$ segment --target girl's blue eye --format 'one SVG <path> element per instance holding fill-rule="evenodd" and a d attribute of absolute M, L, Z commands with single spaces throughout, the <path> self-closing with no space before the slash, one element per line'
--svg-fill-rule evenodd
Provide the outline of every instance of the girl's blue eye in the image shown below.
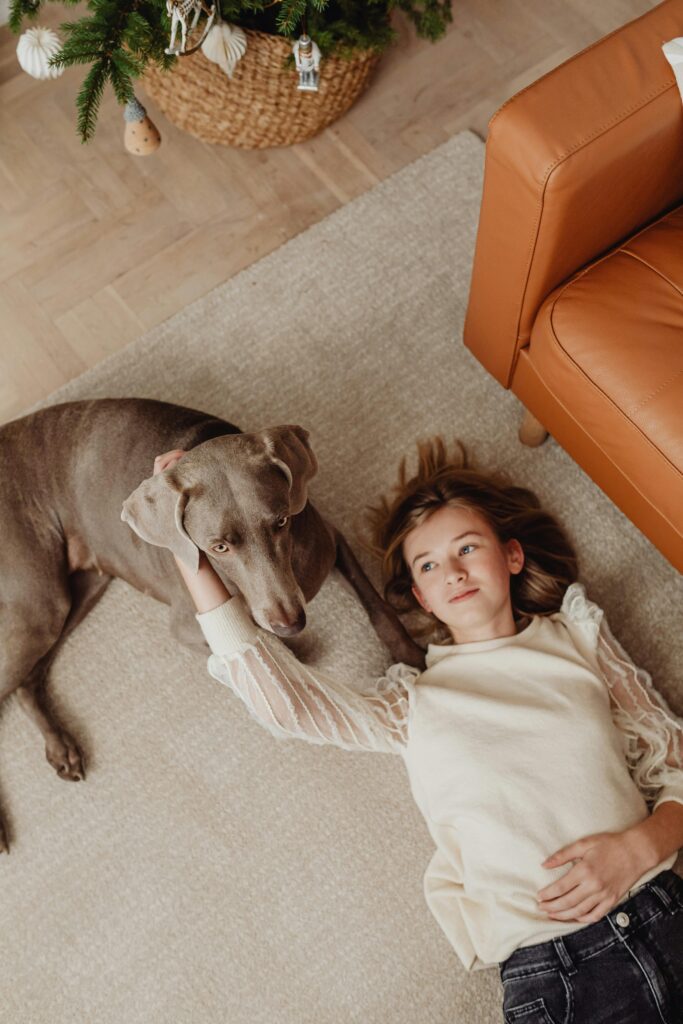
<path fill-rule="evenodd" d="M 473 544 L 467 544 L 469 545 L 464 545 L 460 553 L 462 554 L 463 550 L 464 552 L 466 548 L 470 548 L 474 549 L 475 545 Z"/>
<path fill-rule="evenodd" d="M 426 562 L 420 567 L 420 571 L 422 572 L 426 572 L 430 571 L 429 567 L 434 565 L 434 563 L 432 562 Z"/>

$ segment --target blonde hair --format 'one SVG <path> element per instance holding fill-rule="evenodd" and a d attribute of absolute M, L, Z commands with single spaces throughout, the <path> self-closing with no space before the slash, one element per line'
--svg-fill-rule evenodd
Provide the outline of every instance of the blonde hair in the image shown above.
<path fill-rule="evenodd" d="M 502 543 L 515 538 L 521 545 L 526 559 L 521 573 L 511 576 L 511 603 L 515 620 L 531 614 L 549 614 L 559 610 L 565 590 L 578 576 L 577 555 L 565 531 L 552 515 L 543 509 L 537 496 L 531 490 L 513 485 L 502 472 L 483 473 L 470 466 L 464 446 L 458 440 L 450 454 L 441 436 L 418 444 L 418 465 L 416 474 L 408 478 L 406 457 L 401 462 L 398 480 L 392 491 L 393 498 L 381 498 L 378 505 L 367 508 L 371 550 L 381 558 L 385 599 L 399 612 L 416 612 L 416 626 L 413 630 L 418 636 L 436 632 L 439 639 L 448 635 L 432 615 L 425 617 L 412 591 L 413 577 L 403 555 L 403 543 L 407 535 L 440 507 L 449 506 L 470 508 L 481 514 Z"/>

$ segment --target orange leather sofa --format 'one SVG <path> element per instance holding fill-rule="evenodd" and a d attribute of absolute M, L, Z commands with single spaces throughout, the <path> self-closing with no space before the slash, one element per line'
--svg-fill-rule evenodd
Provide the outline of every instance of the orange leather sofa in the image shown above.
<path fill-rule="evenodd" d="M 661 49 L 663 42 L 683 34 L 683 0 L 669 0 L 597 42 L 508 100 L 489 121 L 483 195 L 463 342 L 498 381 L 517 395 L 527 410 L 519 436 L 525 443 L 540 443 L 549 433 L 677 568 L 683 571 L 683 105 L 674 74 Z"/>

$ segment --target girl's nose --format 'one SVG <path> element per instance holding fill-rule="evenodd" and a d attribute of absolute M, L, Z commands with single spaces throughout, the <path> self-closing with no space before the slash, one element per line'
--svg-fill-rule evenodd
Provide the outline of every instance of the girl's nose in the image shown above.
<path fill-rule="evenodd" d="M 466 572 L 461 562 L 457 559 L 451 559 L 447 567 L 446 576 L 448 581 L 452 580 L 457 581 L 466 578 Z"/>

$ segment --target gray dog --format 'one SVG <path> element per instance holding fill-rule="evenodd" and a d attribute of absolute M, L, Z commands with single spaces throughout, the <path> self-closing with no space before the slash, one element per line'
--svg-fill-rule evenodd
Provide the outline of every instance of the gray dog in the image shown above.
<path fill-rule="evenodd" d="M 205 413 L 152 400 L 108 399 L 67 403 L 44 409 L 0 427 L 0 516 L 5 538 L 0 550 L 0 700 L 16 690 L 22 707 L 44 735 L 47 759 L 62 779 L 84 779 L 83 759 L 72 737 L 57 724 L 45 701 L 43 682 L 49 665 L 63 639 L 91 609 L 113 577 L 122 578 L 137 589 L 171 606 L 172 633 L 184 644 L 205 649 L 191 602 L 171 553 L 195 568 L 203 550 L 231 593 L 241 592 L 257 624 L 283 637 L 296 634 L 306 625 L 305 607 L 335 564 L 352 584 L 394 660 L 422 666 L 424 653 L 410 638 L 393 612 L 379 597 L 339 532 L 326 523 L 307 499 L 307 486 L 318 468 L 304 428 L 280 426 L 250 434 Z M 174 447 L 188 451 L 179 464 L 150 477 L 154 457 Z M 0 852 L 8 851 L 7 836 L 0 820 Z"/>

